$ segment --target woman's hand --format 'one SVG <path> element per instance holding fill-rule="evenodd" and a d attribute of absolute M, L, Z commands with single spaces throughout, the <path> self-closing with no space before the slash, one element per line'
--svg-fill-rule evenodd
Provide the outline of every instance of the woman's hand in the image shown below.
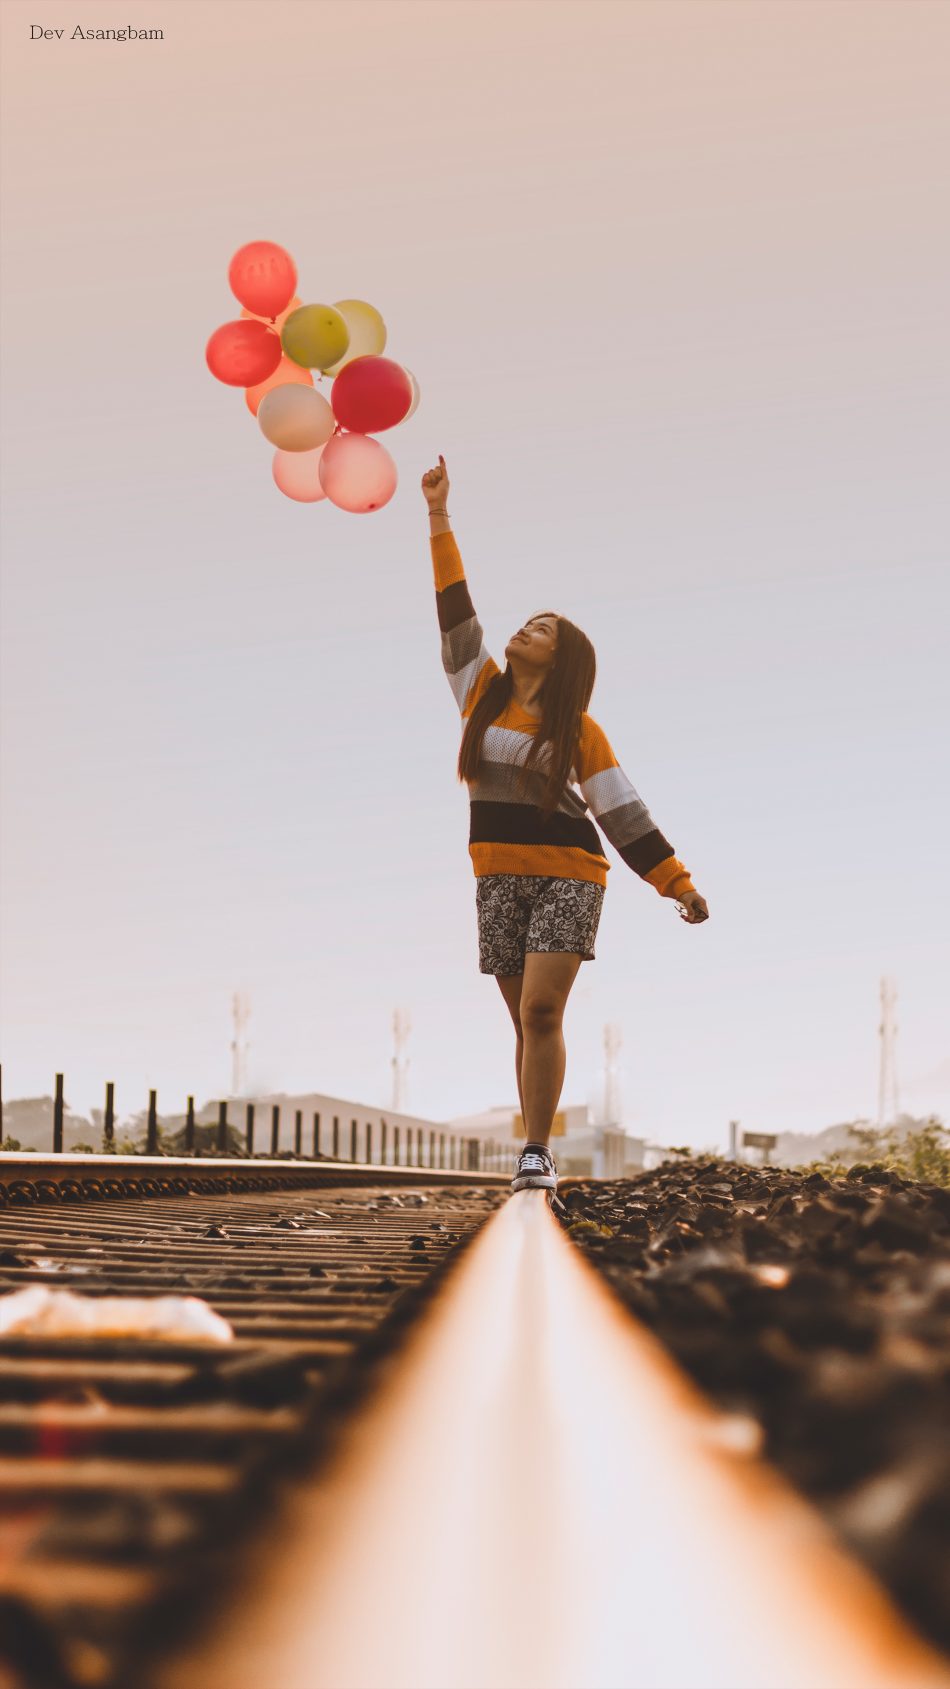
<path fill-rule="evenodd" d="M 433 505 L 445 508 L 448 494 L 449 482 L 444 457 L 440 454 L 438 467 L 425 472 L 421 483 L 423 492 L 430 509 Z"/>
<path fill-rule="evenodd" d="M 705 900 L 698 891 L 693 890 L 680 896 L 675 900 L 681 909 L 681 918 L 691 924 L 695 924 L 708 918 L 708 908 Z"/>

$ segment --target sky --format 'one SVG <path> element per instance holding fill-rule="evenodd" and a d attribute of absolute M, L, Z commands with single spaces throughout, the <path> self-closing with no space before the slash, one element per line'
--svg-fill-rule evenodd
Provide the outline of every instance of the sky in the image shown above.
<path fill-rule="evenodd" d="M 333 0 L 4 0 L 2 23 L 2 975 L 4 1095 L 47 1094 L 62 1070 L 70 1107 L 98 1106 L 111 1078 L 119 1112 L 224 1094 L 230 1083 L 231 993 L 249 993 L 249 1090 L 314 1090 L 389 1105 L 394 1009 L 410 1016 L 408 1110 L 439 1120 L 516 1102 L 513 1029 L 496 982 L 479 972 L 467 794 L 454 773 L 461 724 L 441 663 L 422 474 L 445 455 L 451 515 L 476 607 L 495 659 L 527 615 L 555 607 L 584 628 L 598 653 L 591 713 L 709 904 L 709 922 L 691 927 L 605 843 L 611 866 L 593 963 L 583 963 L 566 1007 L 564 1105 L 597 1101 L 606 1024 L 618 1025 L 624 1124 L 662 1143 L 725 1146 L 730 1118 L 752 1131 L 812 1130 L 877 1111 L 879 979 L 896 979 L 900 1104 L 950 1117 L 948 670 L 948 5 L 930 0 Z M 422 395 L 411 419 L 378 435 L 399 469 L 393 500 L 365 516 L 285 499 L 272 481 L 272 449 L 238 389 L 213 379 L 203 356 L 209 334 L 241 311 L 226 279 L 233 252 L 257 238 L 287 247 L 304 303 L 369 300 Z M 162 41 L 73 38 L 75 27 L 162 29 Z"/>

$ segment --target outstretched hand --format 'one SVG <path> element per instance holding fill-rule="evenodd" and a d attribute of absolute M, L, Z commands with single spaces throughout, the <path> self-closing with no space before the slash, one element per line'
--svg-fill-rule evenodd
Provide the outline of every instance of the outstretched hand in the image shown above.
<path fill-rule="evenodd" d="M 681 912 L 681 918 L 691 924 L 697 923 L 708 919 L 708 908 L 705 900 L 698 891 L 693 890 L 680 896 L 676 900 Z"/>
<path fill-rule="evenodd" d="M 421 484 L 423 493 L 428 504 L 444 506 L 448 494 L 449 482 L 444 457 L 440 454 L 438 467 L 428 470 L 423 474 Z"/>

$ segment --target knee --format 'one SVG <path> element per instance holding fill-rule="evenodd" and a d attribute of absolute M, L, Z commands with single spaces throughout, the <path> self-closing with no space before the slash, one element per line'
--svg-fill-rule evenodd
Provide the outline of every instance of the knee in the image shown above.
<path fill-rule="evenodd" d="M 540 996 L 521 1002 L 521 1018 L 524 1029 L 531 1032 L 548 1032 L 556 1029 L 560 1026 L 562 1018 L 562 1005 L 560 1001 L 549 997 Z"/>

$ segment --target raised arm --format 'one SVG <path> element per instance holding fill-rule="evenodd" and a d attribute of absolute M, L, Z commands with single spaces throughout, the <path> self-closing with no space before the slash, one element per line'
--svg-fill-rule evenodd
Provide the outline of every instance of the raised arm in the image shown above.
<path fill-rule="evenodd" d="M 627 865 L 643 879 L 653 885 L 660 895 L 676 899 L 695 890 L 688 871 L 673 853 L 673 847 L 660 831 L 642 799 L 621 767 L 603 730 L 586 712 L 582 719 L 578 784 L 594 818 Z"/>
<path fill-rule="evenodd" d="M 443 665 L 461 716 L 466 716 L 499 668 L 485 646 L 483 629 L 474 611 L 461 557 L 446 506 L 448 483 L 444 460 L 440 455 L 440 468 L 426 473 L 421 484 L 429 506 L 430 541 Z"/>

